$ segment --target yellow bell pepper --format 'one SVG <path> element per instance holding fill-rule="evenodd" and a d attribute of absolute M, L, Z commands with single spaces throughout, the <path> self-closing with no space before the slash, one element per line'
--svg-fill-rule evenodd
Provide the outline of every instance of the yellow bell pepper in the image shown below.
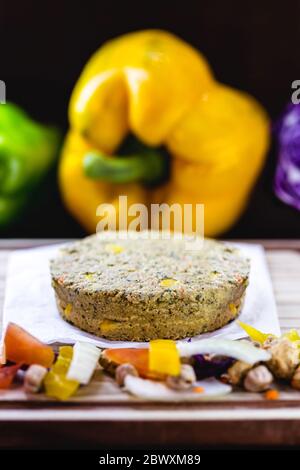
<path fill-rule="evenodd" d="M 164 31 L 148 30 L 129 34 L 108 42 L 95 53 L 85 67 L 72 94 L 69 111 L 70 129 L 66 139 L 60 163 L 59 178 L 62 195 L 67 207 L 88 231 L 94 231 L 99 218 L 96 214 L 97 205 L 104 203 L 113 204 L 118 215 L 119 195 L 128 195 L 128 204 L 141 203 L 148 205 L 152 203 L 205 203 L 205 235 L 216 235 L 228 229 L 237 219 L 245 207 L 251 189 L 263 164 L 269 140 L 269 124 L 265 112 L 255 100 L 246 94 L 217 83 L 204 57 L 187 43 Z M 143 146 L 130 148 L 129 156 L 115 157 L 128 134 L 134 135 Z M 163 146 L 169 157 L 161 150 Z"/>
<path fill-rule="evenodd" d="M 176 342 L 169 340 L 152 340 L 149 344 L 149 368 L 150 372 L 165 374 L 169 375 L 178 376 L 180 373 L 181 368 L 180 357 L 177 349 Z"/>
<path fill-rule="evenodd" d="M 269 338 L 274 336 L 274 335 L 261 332 L 262 331 L 258 330 L 250 325 L 240 321 L 237 321 L 238 325 L 247 333 L 251 340 L 262 344 Z"/>
<path fill-rule="evenodd" d="M 300 345 L 300 336 L 297 330 L 296 329 L 292 329 L 283 335 L 283 337 L 288 339 L 289 340 L 293 342 L 299 342 Z"/>
<path fill-rule="evenodd" d="M 72 380 L 67 379 L 66 376 L 70 366 L 73 355 L 73 346 L 63 346 L 59 348 L 59 354 L 57 359 L 55 363 L 45 377 L 43 384 L 44 384 L 45 390 L 47 396 L 56 398 L 60 400 L 66 400 L 74 395 L 80 385 L 78 381 Z"/>

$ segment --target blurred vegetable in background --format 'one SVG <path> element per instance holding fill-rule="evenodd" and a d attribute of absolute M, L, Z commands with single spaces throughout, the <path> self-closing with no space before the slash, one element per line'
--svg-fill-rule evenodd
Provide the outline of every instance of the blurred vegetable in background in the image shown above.
<path fill-rule="evenodd" d="M 69 112 L 70 130 L 65 142 L 60 163 L 59 176 L 62 195 L 68 209 L 89 232 L 95 231 L 97 222 L 96 209 L 100 203 L 113 203 L 118 215 L 118 196 L 126 194 L 129 203 L 205 204 L 205 234 L 213 236 L 225 231 L 236 221 L 245 207 L 251 190 L 262 167 L 269 142 L 269 124 L 265 112 L 253 98 L 216 82 L 204 57 L 185 42 L 164 31 L 152 30 L 128 34 L 107 43 L 95 53 L 84 69 L 71 97 Z M 144 150 L 125 153 L 123 144 L 129 134 L 133 134 L 143 145 Z M 165 154 L 161 152 L 162 146 L 170 156 L 170 168 L 167 169 Z"/>
<path fill-rule="evenodd" d="M 283 116 L 279 122 L 276 129 L 278 135 L 279 147 L 278 165 L 277 166 L 275 178 L 275 191 L 278 197 L 284 202 L 300 210 L 300 105 L 289 104 L 287 107 Z"/>
<path fill-rule="evenodd" d="M 0 229 L 5 227 L 10 223 L 16 219 L 23 209 L 28 201 L 32 192 L 41 181 L 44 176 L 54 162 L 59 150 L 60 137 L 59 133 L 56 129 L 44 126 L 32 120 L 25 112 L 15 105 L 10 103 L 0 104 Z"/>

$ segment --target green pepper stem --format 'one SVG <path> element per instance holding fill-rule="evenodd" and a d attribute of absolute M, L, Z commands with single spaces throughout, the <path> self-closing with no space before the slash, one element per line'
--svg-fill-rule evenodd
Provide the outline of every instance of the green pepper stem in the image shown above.
<path fill-rule="evenodd" d="M 162 180 L 166 174 L 166 161 L 161 153 L 155 149 L 148 149 L 148 151 L 126 156 L 115 156 L 111 157 L 97 151 L 92 151 L 86 154 L 83 161 L 84 172 L 89 178 L 101 180 L 114 183 L 127 183 L 139 181 L 148 184 L 155 184 Z"/>

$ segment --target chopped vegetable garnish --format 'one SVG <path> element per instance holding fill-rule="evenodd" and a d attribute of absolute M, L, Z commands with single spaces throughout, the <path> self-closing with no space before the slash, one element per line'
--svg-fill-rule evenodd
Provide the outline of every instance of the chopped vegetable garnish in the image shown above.
<path fill-rule="evenodd" d="M 149 367 L 150 371 L 154 371 L 163 374 L 176 376 L 180 374 L 181 367 L 179 354 L 177 349 L 176 342 L 169 340 L 151 340 L 149 346 Z"/>
<path fill-rule="evenodd" d="M 300 341 L 300 336 L 297 330 L 293 329 L 291 330 L 282 336 L 288 339 L 293 342 L 298 341 Z"/>
<path fill-rule="evenodd" d="M 197 387 L 203 388 L 201 392 L 195 393 L 194 390 L 195 387 L 190 390 L 180 391 L 176 391 L 171 389 L 161 382 L 157 382 L 149 380 L 145 380 L 128 374 L 125 378 L 125 387 L 128 392 L 140 398 L 155 401 L 172 401 L 176 402 L 183 401 L 190 401 L 201 400 L 215 396 L 219 396 L 230 393 L 232 389 L 231 386 L 223 384 L 215 379 L 209 379 L 204 381 L 198 382 Z"/>
<path fill-rule="evenodd" d="M 196 386 L 198 387 L 194 387 L 193 390 L 194 393 L 202 393 L 204 392 L 204 388 L 200 386 Z"/>
<path fill-rule="evenodd" d="M 269 389 L 271 390 L 266 391 L 264 395 L 264 397 L 268 400 L 277 400 L 279 398 L 279 394 L 278 390 L 273 389 Z"/>
<path fill-rule="evenodd" d="M 188 357 L 200 354 L 214 354 L 228 356 L 245 362 L 249 364 L 254 364 L 261 361 L 266 361 L 271 359 L 271 354 L 265 350 L 256 347 L 249 342 L 245 341 L 239 341 L 220 339 L 205 339 L 195 342 L 178 342 L 177 346 L 180 356 L 184 357 Z"/>
<path fill-rule="evenodd" d="M 0 340 L 0 366 L 6 364 L 7 360 L 6 362 L 6 353 L 4 341 L 2 343 Z"/>
<path fill-rule="evenodd" d="M 206 356 L 199 354 L 194 356 L 195 363 L 194 364 L 194 368 L 196 375 L 199 380 L 204 379 L 210 377 L 217 377 L 226 372 L 229 367 L 233 364 L 234 361 L 235 360 L 229 357 L 217 356 Z"/>
<path fill-rule="evenodd" d="M 252 341 L 254 341 L 258 342 L 262 344 L 270 337 L 274 337 L 274 335 L 265 333 L 262 332 L 247 324 L 240 321 L 237 321 L 238 325 L 246 332 Z"/>
<path fill-rule="evenodd" d="M 27 393 L 35 393 L 39 392 L 42 386 L 43 382 L 44 379 L 47 373 L 48 372 L 46 368 L 40 365 L 35 364 L 33 365 L 32 365 L 26 370 L 24 378 L 24 388 Z"/>
<path fill-rule="evenodd" d="M 4 366 L 0 367 L 0 389 L 5 389 L 9 388 L 15 376 L 22 365 L 23 364 L 17 364 L 9 366 Z"/>
<path fill-rule="evenodd" d="M 52 367 L 51 370 L 59 374 L 66 374 L 68 371 L 73 355 L 73 347 L 71 346 L 61 346 L 59 349 L 59 354 L 55 363 Z"/>
<path fill-rule="evenodd" d="M 70 366 L 73 354 L 73 348 L 70 346 L 64 346 L 59 348 L 59 355 L 55 363 L 47 374 L 44 380 L 45 391 L 47 396 L 53 397 L 62 400 L 66 400 L 75 393 L 79 386 L 79 381 L 69 380 L 66 377 L 68 370 Z"/>
<path fill-rule="evenodd" d="M 17 363 L 23 363 L 28 365 L 33 364 L 38 364 L 48 368 L 53 364 L 54 358 L 54 353 L 51 347 L 44 344 L 23 329 L 19 326 L 13 323 L 9 323 L 6 330 L 4 341 L 7 360 Z"/>
<path fill-rule="evenodd" d="M 80 342 L 76 342 L 73 348 L 73 355 L 70 366 L 67 373 L 67 379 L 77 381 L 82 384 L 87 384 L 89 383 L 97 365 L 100 355 L 101 351 L 94 345 L 87 343 Z"/>
<path fill-rule="evenodd" d="M 134 366 L 138 372 L 140 376 L 146 378 L 154 380 L 165 380 L 165 374 L 161 374 L 157 372 L 151 371 L 149 369 L 149 349 L 131 348 L 117 348 L 115 349 L 106 349 L 102 355 L 100 361 L 104 368 L 108 370 L 113 369 L 119 365 L 128 363 Z"/>
<path fill-rule="evenodd" d="M 46 393 L 47 396 L 56 398 L 60 400 L 66 400 L 76 392 L 79 386 L 79 382 L 67 380 L 65 376 L 57 374 L 51 371 L 46 375 L 44 382 Z"/>

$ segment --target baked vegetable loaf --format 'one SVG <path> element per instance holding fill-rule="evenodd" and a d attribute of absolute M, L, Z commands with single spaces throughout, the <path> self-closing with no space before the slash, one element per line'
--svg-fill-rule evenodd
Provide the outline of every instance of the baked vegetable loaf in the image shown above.
<path fill-rule="evenodd" d="M 55 259 L 51 261 L 52 284 L 54 288 L 59 311 L 65 320 L 88 332 L 113 340 L 145 341 L 157 338 L 179 339 L 218 329 L 238 316 L 248 281 L 249 269 L 249 261 L 242 256 L 238 250 L 216 241 L 206 239 L 201 250 L 187 252 L 184 240 L 158 240 L 138 238 L 137 240 L 105 240 L 100 235 L 96 234 L 63 248 Z"/>

